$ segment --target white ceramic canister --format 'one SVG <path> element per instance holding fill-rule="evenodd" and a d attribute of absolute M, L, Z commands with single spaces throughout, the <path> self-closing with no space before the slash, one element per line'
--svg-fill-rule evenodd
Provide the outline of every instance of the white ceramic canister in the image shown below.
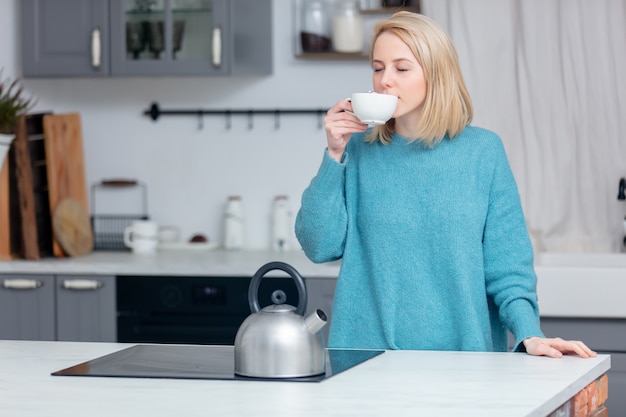
<path fill-rule="evenodd" d="M 356 0 L 339 0 L 336 5 L 333 21 L 332 36 L 333 48 L 336 52 L 345 53 L 356 53 L 363 52 L 364 46 L 364 36 L 363 19 L 360 13 Z"/>
<path fill-rule="evenodd" d="M 244 245 L 245 225 L 245 220 L 243 203 L 241 197 L 236 195 L 228 196 L 224 214 L 224 248 L 227 250 L 238 250 L 242 249 Z"/>
<path fill-rule="evenodd" d="M 291 249 L 290 241 L 292 225 L 290 208 L 287 195 L 279 195 L 275 197 L 273 204 L 272 217 L 272 239 L 271 244 L 273 250 L 278 251 L 288 250 Z"/>

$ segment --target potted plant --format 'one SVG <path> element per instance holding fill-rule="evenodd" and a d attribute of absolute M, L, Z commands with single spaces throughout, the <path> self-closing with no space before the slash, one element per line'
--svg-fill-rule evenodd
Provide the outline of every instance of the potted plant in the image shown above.
<path fill-rule="evenodd" d="M 32 98 L 24 97 L 22 87 L 19 83 L 18 79 L 12 80 L 1 80 L 2 70 L 0 70 L 0 167 L 2 167 L 6 154 L 15 135 L 15 129 L 20 116 L 24 115 L 31 109 L 34 104 Z"/>

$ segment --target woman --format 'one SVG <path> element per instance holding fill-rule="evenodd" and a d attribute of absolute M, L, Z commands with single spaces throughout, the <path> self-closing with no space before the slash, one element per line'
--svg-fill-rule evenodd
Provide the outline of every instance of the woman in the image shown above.
<path fill-rule="evenodd" d="M 328 144 L 318 173 L 304 193 L 296 222 L 296 234 L 307 256 L 316 263 L 343 259 L 335 295 L 329 346 L 339 348 L 418 349 L 480 351 L 506 351 L 508 328 L 515 338 L 514 350 L 555 357 L 571 352 L 587 358 L 596 354 L 581 342 L 544 337 L 540 329 L 532 248 L 528 235 L 517 188 L 500 139 L 495 133 L 469 125 L 474 111 L 461 74 L 456 51 L 449 37 L 434 21 L 417 13 L 399 12 L 375 27 L 370 57 L 375 92 L 399 96 L 394 116 L 385 125 L 369 128 L 352 115 L 350 102 L 342 99 L 328 111 L 324 121 Z"/>

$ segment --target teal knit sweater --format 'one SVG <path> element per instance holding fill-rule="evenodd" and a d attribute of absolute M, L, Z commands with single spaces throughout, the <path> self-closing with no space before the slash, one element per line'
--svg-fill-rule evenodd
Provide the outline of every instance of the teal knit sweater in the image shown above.
<path fill-rule="evenodd" d="M 411 349 L 479 351 L 505 351 L 507 347 L 507 327 L 515 337 L 515 350 L 523 350 L 522 340 L 531 336 L 544 336 L 540 330 L 532 247 L 528 235 L 517 188 L 500 138 L 490 131 L 469 126 L 453 140 L 446 138 L 432 149 L 394 134 L 391 144 L 364 143 L 364 134 L 353 134 L 340 164 L 325 153 L 319 171 L 303 194 L 301 207 L 296 218 L 296 234 L 305 253 L 313 262 L 320 263 L 342 259 L 333 307 L 329 346 L 339 348 Z"/>

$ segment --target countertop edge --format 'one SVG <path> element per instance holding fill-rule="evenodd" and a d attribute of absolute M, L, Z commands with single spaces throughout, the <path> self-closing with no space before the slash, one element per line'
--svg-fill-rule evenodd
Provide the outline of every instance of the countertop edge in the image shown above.
<path fill-rule="evenodd" d="M 10 261 L 0 261 L 0 274 L 26 274 L 77 275 L 137 275 L 148 276 L 152 275 L 171 276 L 252 276 L 260 267 L 269 262 L 278 261 L 290 264 L 304 277 L 327 278 L 338 278 L 340 261 L 316 264 L 307 258 L 303 251 L 287 251 L 253 250 L 231 251 L 219 250 L 195 251 L 162 251 L 152 255 L 139 255 L 126 252 L 95 252 L 77 257 L 55 258 L 51 257 L 38 260 L 28 260 L 18 259 Z"/>
<path fill-rule="evenodd" d="M 544 417 L 548 416 L 597 379 L 604 374 L 610 369 L 610 355 L 603 354 L 599 354 L 597 358 L 602 360 L 593 367 L 566 388 L 551 399 L 532 412 L 528 417 Z"/>

